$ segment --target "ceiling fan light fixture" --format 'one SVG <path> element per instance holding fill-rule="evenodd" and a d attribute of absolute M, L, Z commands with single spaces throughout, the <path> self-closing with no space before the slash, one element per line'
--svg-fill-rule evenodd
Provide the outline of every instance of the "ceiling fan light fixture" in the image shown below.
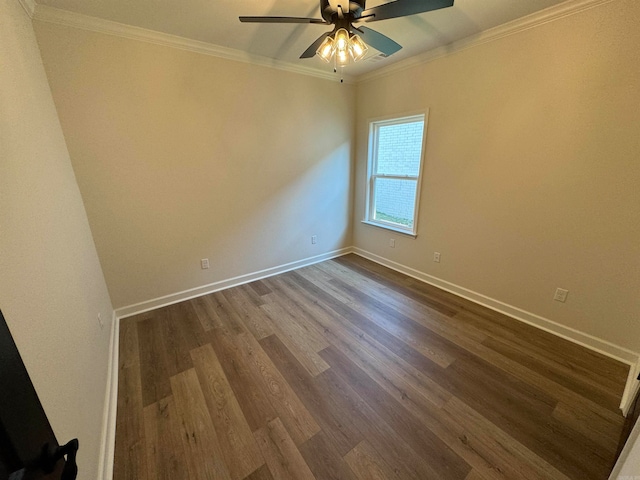
<path fill-rule="evenodd" d="M 336 53 L 337 64 L 343 66 L 347 64 L 349 59 L 349 56 L 346 50 L 341 50 Z"/>
<path fill-rule="evenodd" d="M 335 47 L 335 41 L 331 36 L 327 36 L 319 47 L 316 52 L 318 56 L 326 62 L 329 63 L 334 53 Z"/>
<path fill-rule="evenodd" d="M 349 50 L 352 56 L 354 62 L 355 62 L 363 58 L 366 54 L 368 50 L 367 46 L 364 42 L 359 35 L 353 35 L 350 39 L 350 46 Z"/>
<path fill-rule="evenodd" d="M 346 29 L 342 28 L 331 35 L 326 37 L 317 49 L 316 54 L 328 64 L 335 56 L 336 64 L 343 66 L 349 63 L 350 57 L 355 62 L 363 58 L 369 49 L 359 35 L 351 35 Z"/>
<path fill-rule="evenodd" d="M 349 34 L 346 29 L 341 28 L 336 32 L 335 37 L 336 60 L 339 65 L 345 65 L 348 63 L 349 57 L 350 44 L 349 39 Z"/>
<path fill-rule="evenodd" d="M 364 58 L 368 51 L 368 45 L 382 53 L 386 58 L 400 50 L 402 46 L 388 37 L 367 27 L 353 25 L 362 22 L 371 22 L 420 14 L 453 6 L 455 0 L 382 0 L 382 4 L 377 0 L 378 5 L 372 8 L 366 8 L 366 0 L 349 0 L 345 8 L 335 0 L 319 0 L 321 18 L 266 16 L 239 16 L 240 22 L 266 23 L 334 25 L 334 30 L 321 35 L 300 55 L 300 59 L 308 59 L 318 55 L 327 63 L 334 62 L 335 73 L 339 64 L 342 68 L 351 61 L 356 62 Z M 360 32 L 366 39 L 366 43 L 354 31 Z"/>
<path fill-rule="evenodd" d="M 345 28 L 341 28 L 336 31 L 335 36 L 336 49 L 339 51 L 342 50 L 346 51 L 349 46 L 349 34 Z"/>

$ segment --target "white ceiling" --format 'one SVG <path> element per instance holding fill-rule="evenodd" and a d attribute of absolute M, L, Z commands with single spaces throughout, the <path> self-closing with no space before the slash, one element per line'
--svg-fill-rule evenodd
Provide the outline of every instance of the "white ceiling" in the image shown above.
<path fill-rule="evenodd" d="M 90 16 L 200 41 L 286 62 L 296 63 L 323 71 L 331 71 L 332 67 L 316 57 L 304 60 L 297 58 L 312 42 L 331 27 L 324 25 L 302 24 L 254 24 L 240 23 L 237 16 L 296 16 L 320 18 L 319 0 L 37 0 L 37 3 Z M 379 53 L 371 48 L 365 60 L 347 67 L 349 76 L 358 76 L 386 66 L 401 60 L 451 43 L 564 2 L 566 0 L 456 0 L 453 7 L 413 16 L 368 23 L 367 26 L 387 35 L 404 47 L 399 52 L 383 60 L 371 61 Z M 370 8 L 387 2 L 385 0 L 368 0 L 366 6 Z"/>

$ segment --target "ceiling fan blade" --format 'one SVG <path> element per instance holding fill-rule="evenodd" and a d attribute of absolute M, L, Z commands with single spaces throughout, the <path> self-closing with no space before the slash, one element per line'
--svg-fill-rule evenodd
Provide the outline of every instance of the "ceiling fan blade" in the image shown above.
<path fill-rule="evenodd" d="M 390 38 L 376 31 L 361 25 L 358 29 L 361 37 L 365 43 L 388 56 L 393 54 L 400 50 L 403 47 Z"/>
<path fill-rule="evenodd" d="M 313 18 L 295 17 L 285 17 L 263 16 L 240 16 L 239 18 L 240 22 L 251 23 L 295 23 L 318 24 L 328 24 L 325 20 Z"/>
<path fill-rule="evenodd" d="M 327 32 L 320 36 L 315 42 L 311 44 L 307 50 L 300 56 L 301 59 L 306 58 L 311 58 L 315 55 L 317 50 L 320 46 L 326 37 L 330 35 L 331 32 Z"/>
<path fill-rule="evenodd" d="M 397 0 L 392 2 L 380 5 L 363 11 L 361 17 L 363 20 L 368 22 L 400 17 L 417 14 L 453 6 L 455 0 Z"/>

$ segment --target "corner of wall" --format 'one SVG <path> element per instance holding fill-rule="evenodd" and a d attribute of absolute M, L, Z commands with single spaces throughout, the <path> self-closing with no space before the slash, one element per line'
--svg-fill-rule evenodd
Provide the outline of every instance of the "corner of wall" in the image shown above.
<path fill-rule="evenodd" d="M 620 407 L 625 417 L 630 407 L 636 392 L 640 389 L 640 383 L 636 380 L 640 372 L 640 354 L 585 333 L 559 324 L 549 319 L 534 314 L 452 283 L 390 260 L 354 246 L 354 253 L 386 267 L 392 269 L 488 308 L 577 344 L 630 366 L 630 369 Z"/>
<path fill-rule="evenodd" d="M 638 378 L 640 374 L 640 357 L 630 368 L 624 392 L 621 401 L 620 408 L 624 417 L 626 417 L 640 389 L 640 382 Z"/>
<path fill-rule="evenodd" d="M 115 448 L 115 440 L 117 408 L 119 349 L 119 318 L 114 310 L 112 316 L 109 354 L 109 360 L 107 380 L 107 386 L 105 396 L 102 429 L 102 436 L 100 456 L 100 460 L 98 468 L 98 480 L 112 480 L 113 476 L 113 467 Z"/>

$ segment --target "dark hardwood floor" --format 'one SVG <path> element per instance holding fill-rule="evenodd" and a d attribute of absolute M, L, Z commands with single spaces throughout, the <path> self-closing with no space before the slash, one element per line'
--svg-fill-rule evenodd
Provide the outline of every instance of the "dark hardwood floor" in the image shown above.
<path fill-rule="evenodd" d="M 118 406 L 114 476 L 115 480 L 286 479 L 402 480 L 447 479 L 606 479 L 611 469 L 624 420 L 618 409 L 629 367 L 594 352 L 351 254 L 337 259 L 121 320 Z"/>

